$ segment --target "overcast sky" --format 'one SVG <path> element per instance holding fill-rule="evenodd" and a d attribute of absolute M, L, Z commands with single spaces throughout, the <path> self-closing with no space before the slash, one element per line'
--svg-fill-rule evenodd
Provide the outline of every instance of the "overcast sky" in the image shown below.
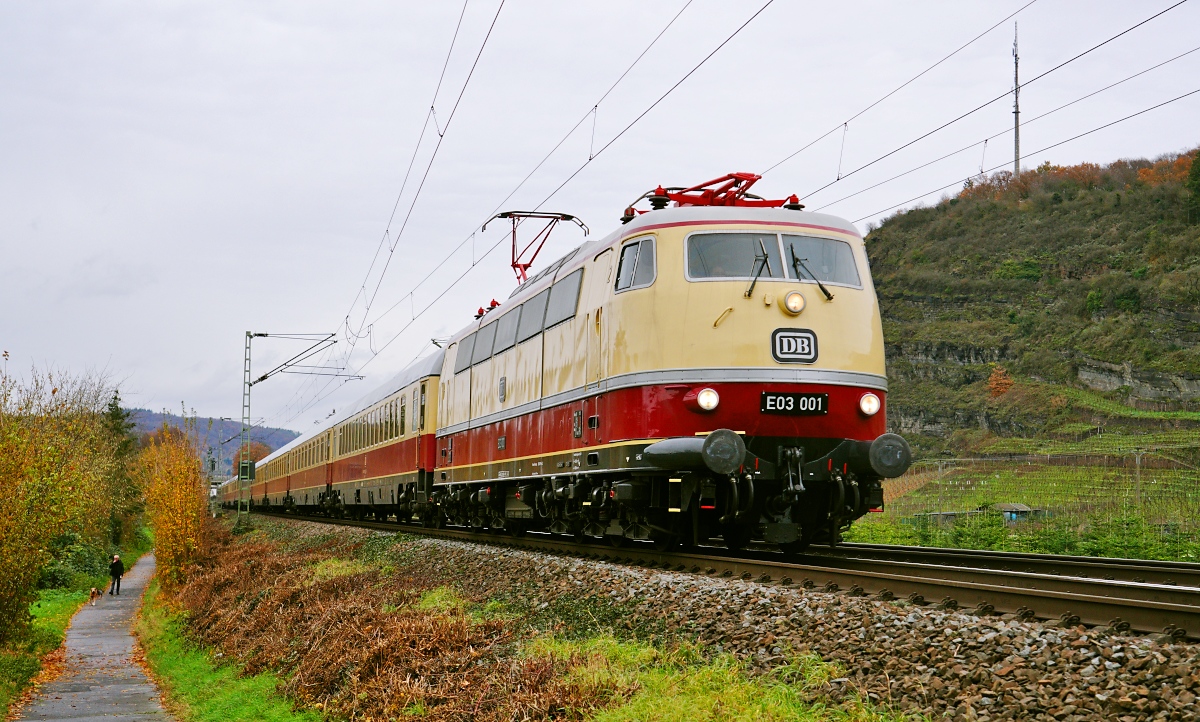
<path fill-rule="evenodd" d="M 347 354 L 364 381 L 281 375 L 254 388 L 254 418 L 300 430 L 358 397 L 471 320 L 472 310 L 513 290 L 502 223 L 477 231 L 495 209 L 535 207 L 580 167 L 584 168 L 542 207 L 579 215 L 599 238 L 612 230 L 627 203 L 654 185 L 688 185 L 735 170 L 761 172 L 843 122 L 1028 2 L 805 2 L 777 0 L 619 139 L 586 162 L 759 9 L 765 0 L 576 3 L 523 0 L 454 2 L 9 2 L 0 3 L 0 345 L 11 354 L 9 369 L 105 370 L 120 382 L 128 405 L 178 409 L 182 401 L 203 415 L 239 417 L 244 332 L 338 332 L 333 360 Z M 858 173 L 850 172 L 1012 88 L 1011 19 L 876 107 L 765 175 L 754 190 L 773 197 L 810 194 L 839 176 L 849 176 L 804 200 L 813 210 L 1012 127 L 1011 95 Z M 1021 90 L 1022 119 L 1032 118 L 1200 45 L 1200 3 L 1190 1 Z M 1018 14 L 1022 82 L 1172 5 L 1174 1 L 1118 2 L 1038 0 Z M 1025 155 L 1024 167 L 1155 156 L 1200 145 L 1200 93 L 1043 153 Z M 1021 128 L 1026 154 L 1200 87 L 1199 51 Z M 1010 133 L 823 209 L 866 226 L 901 203 L 1013 159 Z M 254 346 L 254 370 L 260 373 L 302 347 L 296 341 L 259 339 Z M 538 259 L 542 266 L 582 240 L 578 228 L 561 227 Z M 674 24 L 590 116 L 593 106 L 678 12 Z M 578 129 L 510 200 L 505 198 L 580 119 Z M 431 119 L 429 108 L 461 12 L 462 22 Z M 406 188 L 396 201 L 425 121 L 430 119 Z M 368 270 L 389 224 L 388 241 L 368 278 Z M 352 345 L 349 327 L 371 329 Z M 477 54 L 478 64 L 454 110 Z M 439 271 L 430 271 L 467 240 Z"/>

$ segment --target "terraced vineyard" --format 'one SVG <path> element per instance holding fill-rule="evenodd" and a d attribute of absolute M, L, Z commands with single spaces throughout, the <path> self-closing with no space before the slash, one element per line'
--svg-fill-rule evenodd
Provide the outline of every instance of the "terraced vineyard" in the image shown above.
<path fill-rule="evenodd" d="M 848 536 L 849 540 L 1002 550 L 1183 560 L 1200 559 L 1200 468 L 1179 459 L 1196 457 L 1200 452 L 1194 434 L 1184 432 L 1159 434 L 1162 450 L 1130 453 L 1127 439 L 1123 454 L 1109 453 L 1119 442 L 1098 437 L 1073 446 L 1076 454 L 1030 454 L 1022 458 L 953 459 L 919 462 L 906 476 L 885 483 L 885 513 L 858 522 Z M 1012 442 L 1009 451 L 1032 451 Z M 1024 505 L 1028 510 L 1004 505 Z"/>

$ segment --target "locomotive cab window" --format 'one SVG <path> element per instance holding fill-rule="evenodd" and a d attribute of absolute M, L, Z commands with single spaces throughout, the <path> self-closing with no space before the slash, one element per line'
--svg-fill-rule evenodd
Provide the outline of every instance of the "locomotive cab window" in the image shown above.
<path fill-rule="evenodd" d="M 690 236 L 687 240 L 687 277 L 694 279 L 750 279 L 756 276 L 761 279 L 774 278 L 782 279 L 786 277 L 777 234 L 771 233 L 703 233 Z"/>
<path fill-rule="evenodd" d="M 646 238 L 626 244 L 622 249 L 618 267 L 617 279 L 615 285 L 615 290 L 620 291 L 648 286 L 653 283 L 656 273 L 655 250 L 653 238 Z"/>
<path fill-rule="evenodd" d="M 786 234 L 782 236 L 788 278 L 797 278 L 797 270 L 800 280 L 818 280 L 824 282 L 859 287 L 861 283 L 850 245 L 842 241 L 824 238 L 790 235 Z M 792 263 L 793 253 L 798 262 Z"/>
<path fill-rule="evenodd" d="M 544 327 L 548 329 L 575 316 L 582 282 L 583 269 L 579 269 L 554 284 L 551 290 L 547 307 Z"/>

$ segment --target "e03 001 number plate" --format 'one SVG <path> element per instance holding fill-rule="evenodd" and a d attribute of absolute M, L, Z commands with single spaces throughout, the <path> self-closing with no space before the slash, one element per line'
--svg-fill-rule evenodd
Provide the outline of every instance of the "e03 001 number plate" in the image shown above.
<path fill-rule="evenodd" d="M 801 393 L 761 392 L 760 412 L 767 414 L 792 415 L 825 415 L 828 411 L 828 394 L 820 393 Z"/>

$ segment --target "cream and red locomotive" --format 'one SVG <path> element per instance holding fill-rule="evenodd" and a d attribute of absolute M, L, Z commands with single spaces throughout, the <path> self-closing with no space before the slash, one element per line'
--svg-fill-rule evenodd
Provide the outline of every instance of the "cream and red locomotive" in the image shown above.
<path fill-rule="evenodd" d="M 621 227 L 600 241 L 588 241 L 519 285 L 507 301 L 487 310 L 435 355 L 418 362 L 331 425 L 295 441 L 261 462 L 250 492 L 254 504 L 291 510 L 524 533 L 535 531 L 612 540 L 649 539 L 663 545 L 708 543 L 718 538 L 731 549 L 759 539 L 795 551 L 813 542 L 835 543 L 851 521 L 883 505 L 881 479 L 903 474 L 912 456 L 902 437 L 885 432 L 886 383 L 881 322 L 862 238 L 852 224 L 832 216 L 804 212 L 795 199 L 768 201 L 746 193 L 757 175 L 733 174 L 692 188 L 651 190 L 648 212 L 627 208 Z M 239 481 L 222 489 L 223 500 L 235 502 Z"/>

